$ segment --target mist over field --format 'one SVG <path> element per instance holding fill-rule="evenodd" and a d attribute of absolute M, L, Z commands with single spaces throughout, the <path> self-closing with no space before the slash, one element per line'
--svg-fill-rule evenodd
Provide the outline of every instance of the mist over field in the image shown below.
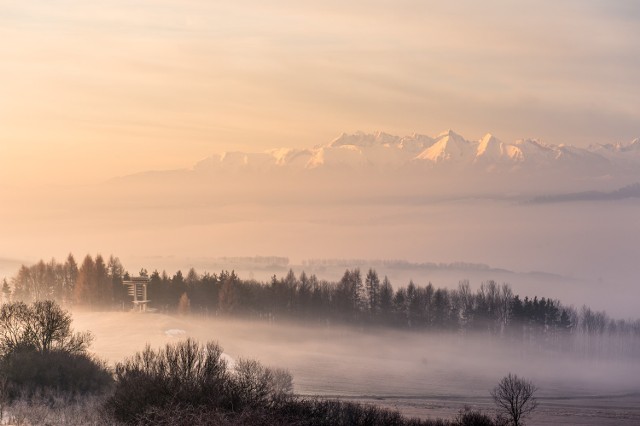
<path fill-rule="evenodd" d="M 86 312 L 74 312 L 76 327 L 94 330 L 96 338 L 93 350 L 111 362 L 118 361 L 149 344 L 154 348 L 189 336 L 203 341 L 217 340 L 231 359 L 256 358 L 267 365 L 287 367 L 293 375 L 295 393 L 354 400 L 400 409 L 404 414 L 426 418 L 451 418 L 466 405 L 490 411 L 493 405 L 488 392 L 505 373 L 514 371 L 533 380 L 540 389 L 539 396 L 543 407 L 530 424 L 632 425 L 640 419 L 638 381 L 640 367 L 636 360 L 611 357 L 583 358 L 575 353 L 549 352 L 538 346 L 522 346 L 484 334 L 421 333 L 384 330 L 365 330 L 337 325 L 302 325 L 283 322 L 273 323 L 217 318 L 204 319 L 153 314 Z"/>

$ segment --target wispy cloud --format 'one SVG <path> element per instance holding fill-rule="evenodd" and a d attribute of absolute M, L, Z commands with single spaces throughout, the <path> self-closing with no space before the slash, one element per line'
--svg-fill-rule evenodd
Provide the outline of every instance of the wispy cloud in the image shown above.
<path fill-rule="evenodd" d="M 491 130 L 508 140 L 537 136 L 549 142 L 579 144 L 627 140 L 640 135 L 640 83 L 635 74 L 640 65 L 640 13 L 636 1 L 461 1 L 453 3 L 405 0 L 303 2 L 290 0 L 221 2 L 163 0 L 115 1 L 101 4 L 71 0 L 52 2 L 27 0 L 0 5 L 0 37 L 11 42 L 0 44 L 0 113 L 2 117 L 0 177 L 15 179 L 42 179 L 50 161 L 65 161 L 61 151 L 72 152 L 73 161 L 59 179 L 123 174 L 150 168 L 183 167 L 214 152 L 238 148 L 253 151 L 279 146 L 305 146 L 320 143 L 343 131 L 379 129 L 404 135 L 415 131 L 432 135 L 449 126 L 477 138 Z M 34 168 L 14 166 L 28 155 Z"/>

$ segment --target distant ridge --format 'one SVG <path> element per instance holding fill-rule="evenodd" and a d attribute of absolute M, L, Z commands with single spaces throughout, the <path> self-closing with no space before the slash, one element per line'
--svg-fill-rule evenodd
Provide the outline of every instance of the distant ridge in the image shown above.
<path fill-rule="evenodd" d="M 580 201 L 604 201 L 619 200 L 631 198 L 640 198 L 640 183 L 635 183 L 613 191 L 584 191 L 580 192 L 559 194 L 540 196 L 532 198 L 529 202 L 535 204 L 554 203 Z"/>
<path fill-rule="evenodd" d="M 247 169 L 258 170 L 281 169 L 309 170 L 324 168 L 387 168 L 414 167 L 441 168 L 460 166 L 488 171 L 528 168 L 546 168 L 569 167 L 591 170 L 603 170 L 619 167 L 640 166 L 640 139 L 635 139 L 629 143 L 601 144 L 583 148 L 563 144 L 557 145 L 547 144 L 535 139 L 521 139 L 514 142 L 504 142 L 489 133 L 478 140 L 469 140 L 452 130 L 448 130 L 434 137 L 422 135 L 397 136 L 381 132 L 371 133 L 358 132 L 351 134 L 344 133 L 329 143 L 305 149 L 277 148 L 260 153 L 228 152 L 213 155 L 196 164 L 193 170 L 200 171 L 220 169 Z"/>
<path fill-rule="evenodd" d="M 478 140 L 470 140 L 452 130 L 448 130 L 433 137 L 417 134 L 398 136 L 383 132 L 342 134 L 328 143 L 306 148 L 276 148 L 260 152 L 246 152 L 238 151 L 217 153 L 198 162 L 189 169 L 143 172 L 112 179 L 106 183 L 120 195 L 130 193 L 134 203 L 143 202 L 135 195 L 144 192 L 153 193 L 156 200 L 201 200 L 205 197 L 216 197 L 225 203 L 242 201 L 273 203 L 290 202 L 296 204 L 309 202 L 362 204 L 371 203 L 436 203 L 445 200 L 478 198 L 492 200 L 541 203 L 559 201 L 555 199 L 532 199 L 540 196 L 597 191 L 612 191 L 640 181 L 640 142 L 637 138 L 628 143 L 594 145 L 585 148 L 562 144 L 554 146 L 535 139 L 522 139 L 512 142 L 505 142 L 489 132 Z"/>

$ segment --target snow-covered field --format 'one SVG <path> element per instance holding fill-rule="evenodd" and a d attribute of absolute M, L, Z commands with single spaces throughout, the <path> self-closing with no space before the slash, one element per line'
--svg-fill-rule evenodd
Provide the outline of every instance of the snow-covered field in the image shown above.
<path fill-rule="evenodd" d="M 268 365 L 288 368 L 294 376 L 295 391 L 300 394 L 345 398 L 397 408 L 406 415 L 424 417 L 452 417 L 467 404 L 487 411 L 493 408 L 488 392 L 502 376 L 510 372 L 529 378 L 539 387 L 540 406 L 530 424 L 640 425 L 640 361 L 579 361 L 567 356 L 540 352 L 533 354 L 503 343 L 459 336 L 345 329 L 340 327 L 273 324 L 224 319 L 208 319 L 166 316 L 161 314 L 74 312 L 74 325 L 77 330 L 91 330 L 96 338 L 92 348 L 96 354 L 112 363 L 131 355 L 148 344 L 157 347 L 181 338 L 192 337 L 202 341 L 217 340 L 231 359 L 254 358 Z"/>

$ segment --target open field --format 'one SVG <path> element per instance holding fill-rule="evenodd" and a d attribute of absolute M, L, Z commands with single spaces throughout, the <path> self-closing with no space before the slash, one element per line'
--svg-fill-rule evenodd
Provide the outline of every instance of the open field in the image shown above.
<path fill-rule="evenodd" d="M 493 409 L 488 392 L 502 376 L 510 372 L 529 378 L 539 387 L 540 406 L 530 424 L 635 425 L 640 423 L 640 363 L 636 361 L 592 360 L 577 360 L 567 355 L 522 350 L 502 342 L 467 336 L 408 333 L 383 330 L 357 330 L 334 326 L 309 326 L 261 323 L 237 320 L 176 317 L 158 314 L 74 312 L 76 330 L 92 330 L 96 338 L 93 347 L 94 352 L 112 363 L 131 355 L 147 343 L 154 347 L 188 336 L 202 341 L 217 340 L 232 358 L 255 358 L 269 365 L 288 368 L 294 376 L 295 390 L 298 394 L 342 398 L 394 407 L 407 415 L 421 417 L 453 417 L 465 404 L 485 410 Z"/>

